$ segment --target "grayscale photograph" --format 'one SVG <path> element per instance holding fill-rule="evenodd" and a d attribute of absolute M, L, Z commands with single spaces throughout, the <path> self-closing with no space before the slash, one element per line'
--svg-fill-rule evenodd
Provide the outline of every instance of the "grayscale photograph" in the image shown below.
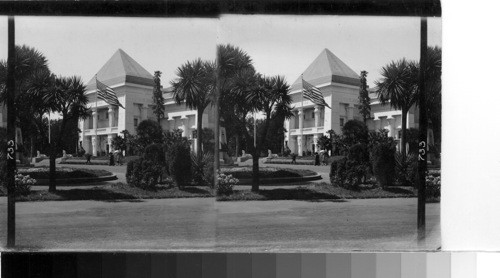
<path fill-rule="evenodd" d="M 222 15 L 214 18 L 69 17 L 0 16 L 0 250 L 61 251 L 188 251 L 241 252 L 425 251 L 441 250 L 441 59 L 442 47 L 441 18 L 382 16 L 320 16 Z"/>

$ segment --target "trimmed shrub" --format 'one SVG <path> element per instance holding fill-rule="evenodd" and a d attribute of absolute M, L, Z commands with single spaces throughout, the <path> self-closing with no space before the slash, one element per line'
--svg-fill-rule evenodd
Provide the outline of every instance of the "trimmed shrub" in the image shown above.
<path fill-rule="evenodd" d="M 164 145 L 155 143 L 147 146 L 145 149 L 143 157 L 148 160 L 150 160 L 155 163 L 164 166 L 166 163 L 165 155 L 164 151 L 163 146 Z"/>
<path fill-rule="evenodd" d="M 223 173 L 218 173 L 218 177 L 217 194 L 219 196 L 225 195 L 226 196 L 230 195 L 233 193 L 233 189 L 234 185 L 238 183 L 240 181 L 231 175 L 227 175 Z"/>
<path fill-rule="evenodd" d="M 159 182 L 162 172 L 162 167 L 151 160 L 141 158 L 128 162 L 127 167 L 126 177 L 127 183 L 133 186 L 146 189 L 154 189 Z"/>
<path fill-rule="evenodd" d="M 360 185 L 366 173 L 366 168 L 364 165 L 360 164 L 353 160 L 350 160 L 346 158 L 342 158 L 342 159 L 332 162 L 330 172 L 330 180 L 333 185 L 338 186 L 349 189 L 353 189 Z"/>
<path fill-rule="evenodd" d="M 373 173 L 376 178 L 378 183 L 381 187 L 385 187 L 393 185 L 395 174 L 395 145 L 389 142 L 387 143 L 381 143 L 373 145 L 371 152 L 371 161 L 372 165 Z"/>
<path fill-rule="evenodd" d="M 343 187 L 346 179 L 346 166 L 347 158 L 342 158 L 331 163 L 330 176 L 330 180 L 332 185 Z"/>
<path fill-rule="evenodd" d="M 189 145 L 183 142 L 175 142 L 168 148 L 168 166 L 169 172 L 172 177 L 179 188 L 189 184 L 192 180 L 192 174 L 191 157 Z"/>

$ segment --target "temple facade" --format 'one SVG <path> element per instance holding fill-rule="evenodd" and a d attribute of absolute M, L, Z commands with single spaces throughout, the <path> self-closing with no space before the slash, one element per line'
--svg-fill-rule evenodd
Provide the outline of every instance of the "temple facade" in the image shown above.
<path fill-rule="evenodd" d="M 300 156 L 319 151 L 318 139 L 322 134 L 327 135 L 330 129 L 341 135 L 342 126 L 348 121 L 354 119 L 362 121 L 362 117 L 359 112 L 359 94 L 360 78 L 358 74 L 329 50 L 325 48 L 319 55 L 296 80 L 291 87 L 292 104 L 294 116 L 290 119 L 285 121 L 285 146 L 289 147 L 292 152 Z M 382 105 L 379 101 L 374 90 L 370 90 L 371 106 L 371 117 L 367 122 L 368 130 L 378 130 L 382 128 L 388 130 L 390 136 L 399 142 L 401 127 L 401 111 L 392 109 L 389 104 Z M 321 91 L 326 102 L 330 107 L 316 105 L 302 95 L 302 79 L 311 84 Z M 418 128 L 418 117 L 414 108 L 408 113 L 407 122 L 407 128 Z"/>
<path fill-rule="evenodd" d="M 112 150 L 112 141 L 114 137 L 121 136 L 122 131 L 126 130 L 135 136 L 138 124 L 142 121 L 148 119 L 157 120 L 152 110 L 153 100 L 153 75 L 145 69 L 125 52 L 119 48 L 113 55 L 87 84 L 88 108 L 92 109 L 92 116 L 79 122 L 80 134 L 80 144 L 87 152 L 95 156 L 105 154 Z M 164 130 L 181 129 L 184 136 L 191 140 L 193 151 L 197 151 L 195 133 L 196 127 L 197 111 L 189 109 L 183 104 L 177 106 L 169 89 L 162 89 L 165 100 L 165 118 L 161 120 L 161 125 Z M 114 90 L 122 107 L 111 105 L 100 99 L 96 98 L 96 78 L 102 83 Z M 203 118 L 203 127 L 213 128 L 213 118 L 210 107 L 205 112 Z"/>

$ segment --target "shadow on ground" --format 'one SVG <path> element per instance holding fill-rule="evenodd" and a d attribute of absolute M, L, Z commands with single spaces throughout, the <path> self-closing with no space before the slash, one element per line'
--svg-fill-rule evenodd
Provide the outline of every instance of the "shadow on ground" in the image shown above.
<path fill-rule="evenodd" d="M 278 189 L 262 190 L 258 193 L 270 200 L 305 200 L 310 201 L 315 200 L 332 199 L 337 200 L 342 198 L 335 195 L 323 192 L 319 192 L 308 188 L 302 188 L 286 189 L 280 188 Z"/>
<path fill-rule="evenodd" d="M 48 193 L 45 191 L 35 191 L 31 194 L 50 194 L 47 199 L 56 200 L 69 200 L 67 201 L 82 200 L 104 201 L 106 202 L 143 202 L 139 199 L 132 195 L 116 192 L 115 192 L 100 188 L 92 188 L 90 189 L 77 189 L 59 190 L 53 193 Z M 29 200 L 23 200 L 28 202 Z"/>
<path fill-rule="evenodd" d="M 398 187 L 388 187 L 384 188 L 384 192 L 385 191 L 398 194 L 408 194 L 410 195 L 415 193 L 411 190 L 406 188 Z"/>
<path fill-rule="evenodd" d="M 180 190 L 182 191 L 194 194 L 212 194 L 209 191 L 201 188 L 195 187 L 185 187 Z"/>

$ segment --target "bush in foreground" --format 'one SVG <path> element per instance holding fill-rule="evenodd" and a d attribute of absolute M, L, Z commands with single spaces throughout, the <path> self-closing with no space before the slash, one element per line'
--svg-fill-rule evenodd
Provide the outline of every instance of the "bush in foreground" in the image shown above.
<path fill-rule="evenodd" d="M 175 142 L 169 147 L 168 152 L 168 169 L 170 174 L 179 188 L 181 188 L 187 185 L 191 182 L 192 178 L 192 174 L 191 157 L 189 145 L 182 142 Z"/>
<path fill-rule="evenodd" d="M 441 188 L 441 178 L 440 173 L 432 174 L 434 173 L 429 173 L 426 177 L 426 197 L 431 198 L 437 199 L 440 198 Z"/>
<path fill-rule="evenodd" d="M 196 185 L 203 186 L 209 186 L 213 188 L 214 179 L 213 176 L 213 163 L 214 159 L 212 153 L 203 153 L 201 161 L 199 161 L 197 154 L 193 153 L 191 155 L 192 170 L 193 180 Z"/>
<path fill-rule="evenodd" d="M 126 177 L 127 183 L 133 186 L 146 189 L 154 189 L 159 182 L 163 169 L 160 165 L 156 164 L 151 160 L 143 158 L 139 158 L 139 159 L 128 162 L 127 167 Z"/>
<path fill-rule="evenodd" d="M 232 194 L 233 192 L 234 185 L 235 185 L 240 181 L 231 175 L 227 175 L 223 173 L 218 173 L 217 196 L 227 196 Z"/>
<path fill-rule="evenodd" d="M 388 142 L 385 142 L 374 145 L 371 151 L 371 158 L 373 173 L 381 187 L 385 187 L 393 185 L 394 178 L 395 174 L 395 147 L 393 143 Z"/>
<path fill-rule="evenodd" d="M 36 180 L 32 178 L 28 175 L 25 175 L 17 173 L 15 176 L 15 194 L 18 195 L 25 196 L 30 194 L 31 192 L 31 186 L 35 184 L 36 184 Z"/>
<path fill-rule="evenodd" d="M 330 172 L 330 178 L 331 184 L 337 186 L 349 189 L 353 189 L 358 187 L 362 182 L 362 180 L 366 173 L 366 168 L 363 164 L 359 164 L 355 161 L 345 158 L 332 162 Z"/>

